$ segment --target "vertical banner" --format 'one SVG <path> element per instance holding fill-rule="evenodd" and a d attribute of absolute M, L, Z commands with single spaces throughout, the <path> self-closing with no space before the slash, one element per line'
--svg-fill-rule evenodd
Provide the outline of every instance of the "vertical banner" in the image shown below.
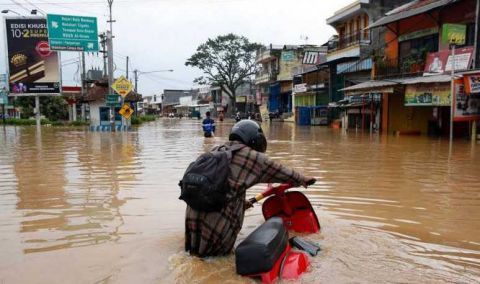
<path fill-rule="evenodd" d="M 33 18 L 8 18 L 5 20 L 6 28 L 6 36 L 8 57 L 10 93 L 19 95 L 38 94 L 56 94 L 60 93 L 60 78 L 58 54 L 50 50 L 48 42 L 47 24 L 45 19 Z"/>

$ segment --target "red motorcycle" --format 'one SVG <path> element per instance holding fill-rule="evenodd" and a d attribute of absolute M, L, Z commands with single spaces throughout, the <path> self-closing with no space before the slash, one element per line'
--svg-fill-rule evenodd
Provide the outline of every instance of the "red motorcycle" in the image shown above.
<path fill-rule="evenodd" d="M 286 191 L 294 186 L 291 184 L 282 184 L 275 187 L 269 185 L 264 192 L 248 201 L 253 204 L 268 197 L 262 205 L 262 211 L 266 222 L 256 229 L 243 241 L 238 246 L 235 252 L 237 273 L 243 276 L 261 278 L 262 283 L 272 283 L 279 279 L 297 279 L 307 268 L 309 264 L 308 256 L 304 252 L 292 251 L 292 245 L 315 255 L 320 249 L 317 245 L 296 237 L 289 240 L 288 230 L 303 233 L 316 233 L 320 231 L 320 225 L 316 214 L 307 197 L 300 191 Z M 314 184 L 314 180 L 309 185 Z"/>

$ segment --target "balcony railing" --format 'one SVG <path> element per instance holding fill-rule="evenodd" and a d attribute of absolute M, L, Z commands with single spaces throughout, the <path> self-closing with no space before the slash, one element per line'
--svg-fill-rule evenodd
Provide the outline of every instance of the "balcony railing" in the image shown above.
<path fill-rule="evenodd" d="M 269 71 L 261 71 L 256 74 L 255 79 L 255 83 L 258 84 L 270 82 L 276 80 L 276 76 L 277 76 L 278 72 L 277 70 L 276 70 Z"/>
<path fill-rule="evenodd" d="M 365 30 L 367 31 L 357 31 L 352 33 L 344 34 L 341 35 L 334 41 L 329 42 L 329 46 L 328 47 L 329 51 L 332 51 L 347 48 L 347 47 L 359 44 L 370 44 L 371 40 L 371 35 L 369 30 Z"/>
<path fill-rule="evenodd" d="M 424 70 L 425 66 L 425 60 L 421 58 L 404 58 L 399 60 L 397 57 L 392 59 L 379 59 L 375 61 L 375 76 L 377 79 L 399 77 L 407 77 L 418 76 L 422 74 Z"/>
<path fill-rule="evenodd" d="M 256 62 L 258 62 L 265 61 L 265 60 L 273 58 L 275 56 L 272 52 L 272 49 L 268 48 L 265 48 L 258 50 L 256 56 Z"/>

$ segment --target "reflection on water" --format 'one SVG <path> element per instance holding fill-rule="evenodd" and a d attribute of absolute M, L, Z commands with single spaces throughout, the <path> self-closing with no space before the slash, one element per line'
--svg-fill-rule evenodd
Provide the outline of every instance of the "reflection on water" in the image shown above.
<path fill-rule="evenodd" d="M 203 139 L 198 121 L 166 119 L 145 125 L 130 133 L 92 133 L 77 129 L 59 128 L 43 128 L 40 134 L 32 127 L 7 127 L 0 130 L 0 280 L 10 282 L 166 282 L 189 283 L 192 279 L 205 283 L 218 282 L 247 283 L 252 281 L 235 275 L 234 257 L 201 260 L 182 253 L 184 205 L 178 198 L 178 181 L 186 167 L 198 154 L 225 140 L 232 123 L 219 124 L 215 139 Z M 286 123 L 267 123 L 263 126 L 269 138 L 268 154 L 274 159 L 316 177 L 319 182 L 305 191 L 316 210 L 322 225 L 322 234 L 307 237 L 321 245 L 322 253 L 312 260 L 311 270 L 302 278 L 306 282 L 480 282 L 480 157 L 480 146 L 466 141 L 456 141 L 450 155 L 448 141 L 418 137 L 391 137 L 349 133 L 318 127 L 299 127 Z M 239 241 L 262 222 L 261 210 L 259 205 L 246 213 L 245 225 L 239 237 Z M 259 184 L 248 195 L 253 195 L 265 187 Z"/>

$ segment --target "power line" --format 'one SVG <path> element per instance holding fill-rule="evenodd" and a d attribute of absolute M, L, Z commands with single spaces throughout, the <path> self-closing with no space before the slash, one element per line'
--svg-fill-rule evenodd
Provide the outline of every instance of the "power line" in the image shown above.
<path fill-rule="evenodd" d="M 15 0 L 10 0 L 11 2 L 23 9 L 30 13 L 31 12 L 30 10 L 26 8 L 18 2 L 14 1 Z"/>

